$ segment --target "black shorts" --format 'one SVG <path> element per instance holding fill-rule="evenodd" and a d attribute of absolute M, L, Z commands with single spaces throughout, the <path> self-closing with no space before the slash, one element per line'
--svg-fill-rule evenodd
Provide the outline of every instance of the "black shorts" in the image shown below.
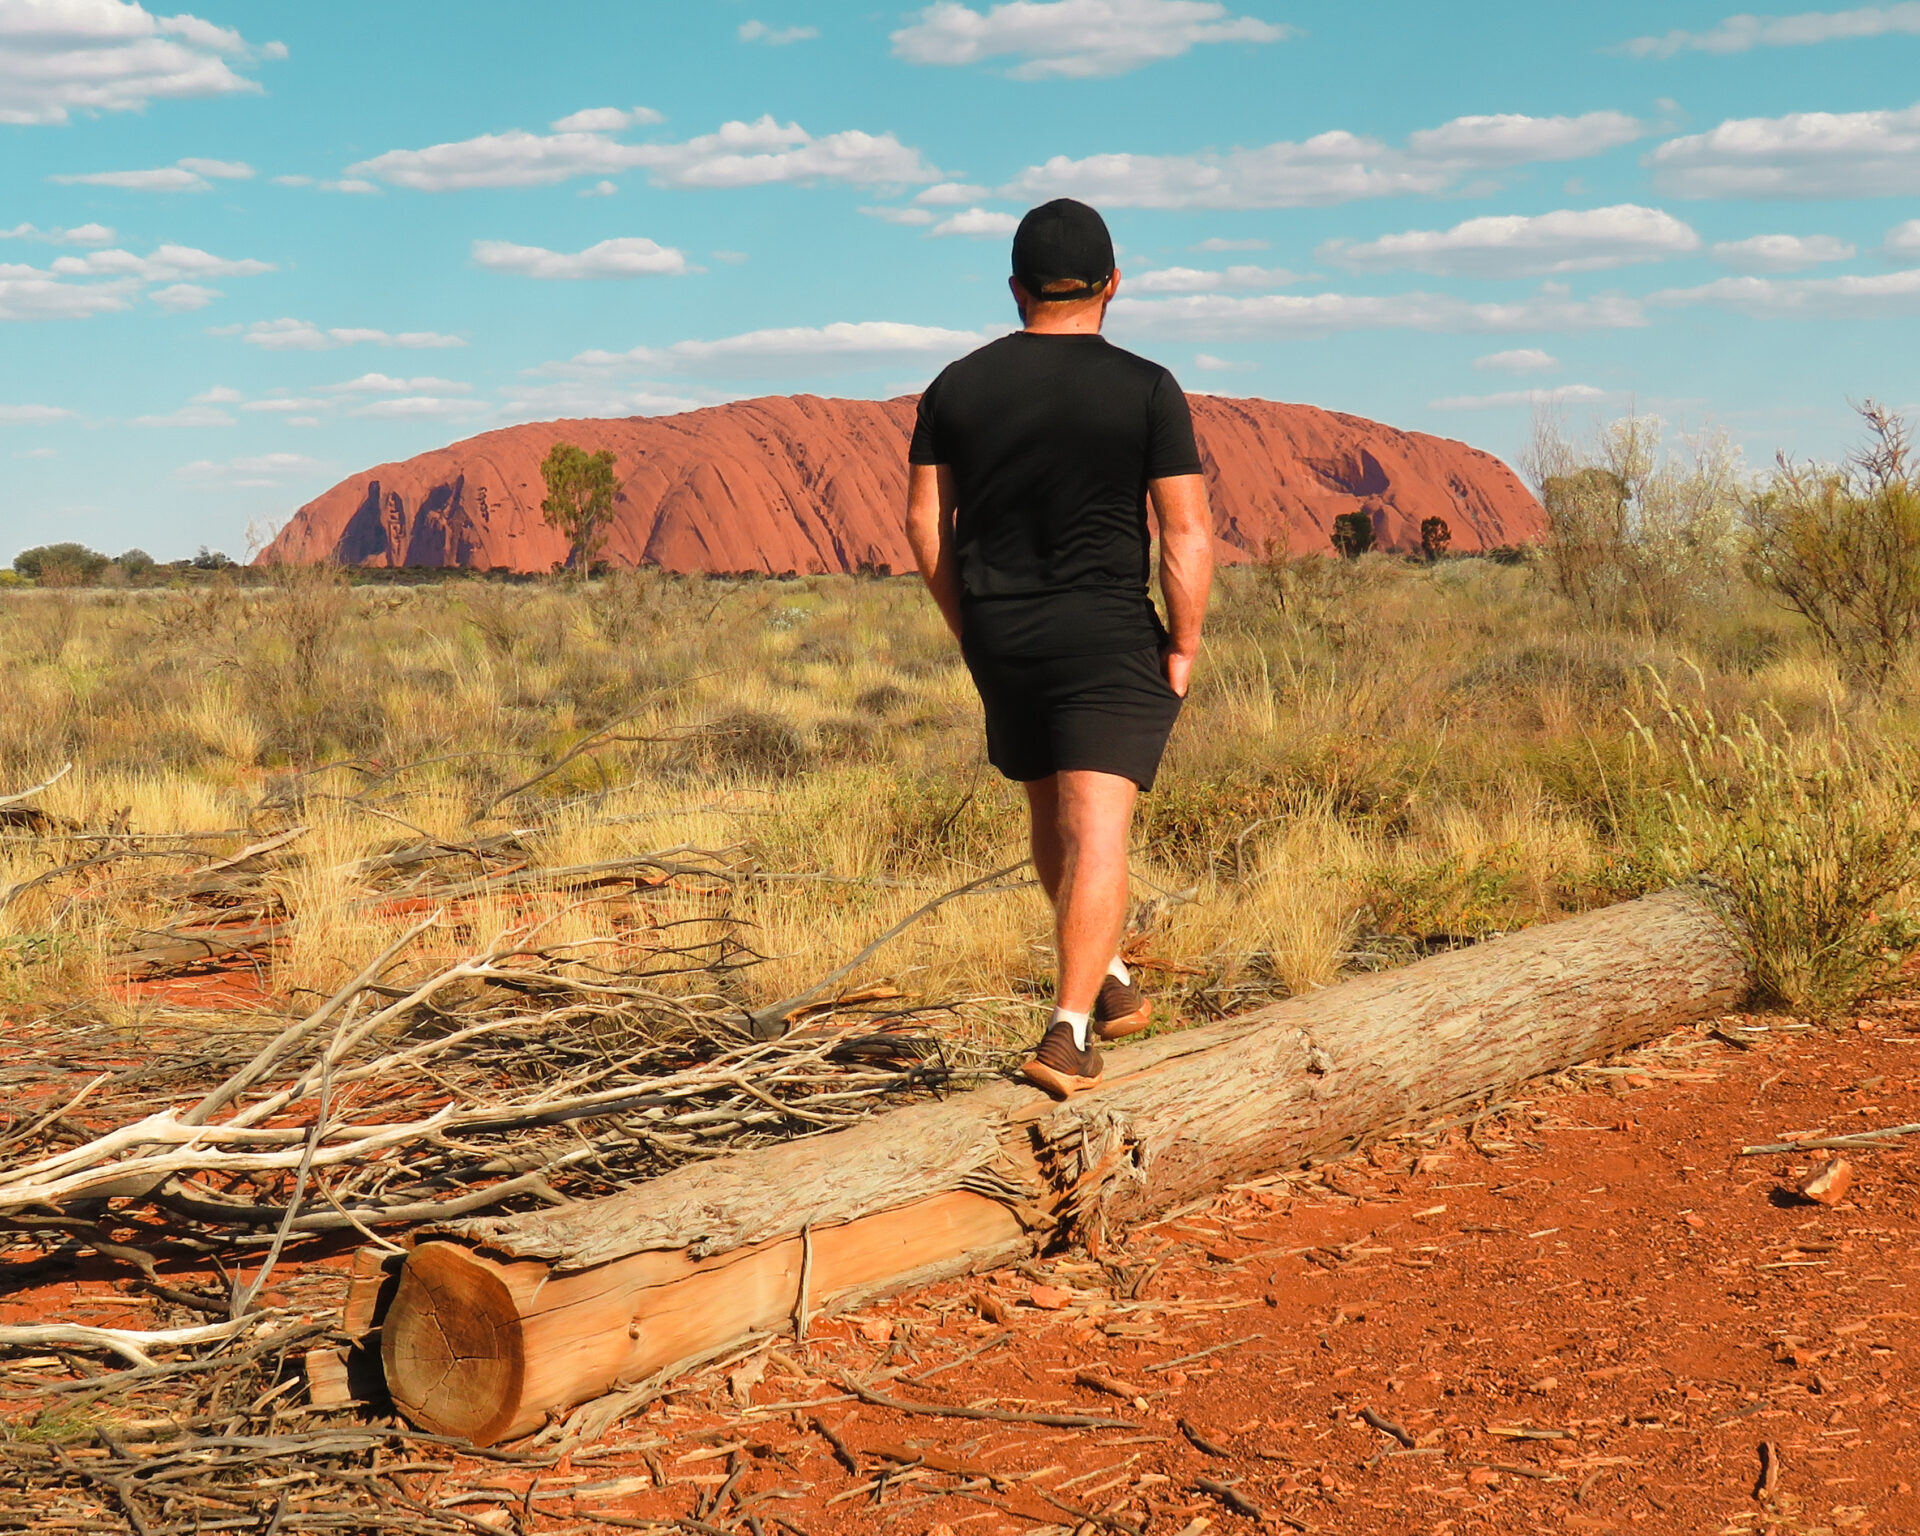
<path fill-rule="evenodd" d="M 965 658 L 984 706 L 989 760 L 1007 779 L 1028 783 L 1067 770 L 1101 771 L 1130 778 L 1143 790 L 1150 789 L 1183 701 L 1166 680 L 1162 652 L 1156 647 L 1123 653 L 1039 659 L 992 657 L 969 651 Z"/>

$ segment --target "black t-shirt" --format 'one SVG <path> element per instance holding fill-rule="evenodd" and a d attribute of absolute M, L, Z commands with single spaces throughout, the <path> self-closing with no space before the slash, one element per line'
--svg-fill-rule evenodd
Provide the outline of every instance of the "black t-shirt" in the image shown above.
<path fill-rule="evenodd" d="M 1168 369 L 1093 336 L 1016 332 L 990 343 L 948 366 L 921 396 L 910 452 L 912 464 L 949 466 L 957 493 L 956 548 L 962 592 L 963 646 L 992 656 L 1023 657 L 1115 654 L 1156 646 L 1165 636 L 1148 594 L 1149 556 L 1146 492 L 1149 480 L 1202 472 L 1187 401 Z"/>

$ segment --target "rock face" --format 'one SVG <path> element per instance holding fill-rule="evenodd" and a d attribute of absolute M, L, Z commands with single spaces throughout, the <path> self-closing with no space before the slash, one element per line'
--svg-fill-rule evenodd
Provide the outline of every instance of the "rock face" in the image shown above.
<path fill-rule="evenodd" d="M 620 491 L 603 558 L 614 565 L 650 564 L 674 572 L 824 572 L 913 567 L 901 524 L 914 397 L 872 401 L 795 396 L 751 400 L 672 416 L 561 421 L 505 428 L 353 476 L 298 510 L 260 560 L 544 571 L 566 558 L 566 541 L 543 521 L 540 462 L 556 439 L 615 453 Z M 1297 553 L 1329 551 L 1333 519 L 1342 512 L 1366 512 L 1380 549 L 1417 551 L 1423 518 L 1445 518 L 1455 553 L 1525 543 L 1544 533 L 1543 510 L 1505 463 L 1463 444 L 1304 405 L 1195 395 L 1192 404 L 1224 559 L 1259 557 L 1272 543 Z"/>

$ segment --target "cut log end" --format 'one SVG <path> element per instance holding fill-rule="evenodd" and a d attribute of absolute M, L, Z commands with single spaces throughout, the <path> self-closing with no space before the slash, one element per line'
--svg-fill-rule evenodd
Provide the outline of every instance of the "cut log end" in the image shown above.
<path fill-rule="evenodd" d="M 463 1436 L 483 1446 L 507 1433 L 521 1397 L 527 1367 L 519 1306 L 496 1266 L 484 1257 L 454 1244 L 423 1244 L 405 1265 L 381 1338 L 382 1365 L 394 1404 L 414 1423 L 435 1432 Z"/>

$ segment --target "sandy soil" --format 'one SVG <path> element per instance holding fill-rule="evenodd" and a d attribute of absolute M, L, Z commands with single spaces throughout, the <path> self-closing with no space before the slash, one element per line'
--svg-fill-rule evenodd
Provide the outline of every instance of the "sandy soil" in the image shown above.
<path fill-rule="evenodd" d="M 537 1472 L 442 1457 L 406 1475 L 421 1502 L 454 1506 L 486 1527 L 559 1536 L 677 1524 L 681 1530 L 977 1536 L 1056 1529 L 1195 1536 L 1255 1529 L 1462 1536 L 1468 1532 L 1798 1533 L 1920 1532 L 1920 1250 L 1920 1134 L 1869 1152 L 1846 1150 L 1852 1189 L 1832 1207 L 1793 1194 L 1813 1155 L 1738 1156 L 1742 1146 L 1920 1122 L 1920 1003 L 1894 1002 L 1839 1030 L 1764 1033 L 1747 1050 L 1689 1031 L 1619 1062 L 1566 1075 L 1487 1118 L 1385 1145 L 1326 1170 L 1245 1187 L 1132 1234 L 1124 1252 L 1063 1257 L 917 1292 L 695 1376 L 600 1440 Z M 3 1313 L 109 1321 L 108 1286 L 86 1273 L 6 1297 Z M 846 1383 L 924 1408 L 1112 1418 L 1111 1428 L 1059 1427 L 873 1406 Z M 337 1260 L 289 1280 L 296 1304 L 338 1282 Z"/>

